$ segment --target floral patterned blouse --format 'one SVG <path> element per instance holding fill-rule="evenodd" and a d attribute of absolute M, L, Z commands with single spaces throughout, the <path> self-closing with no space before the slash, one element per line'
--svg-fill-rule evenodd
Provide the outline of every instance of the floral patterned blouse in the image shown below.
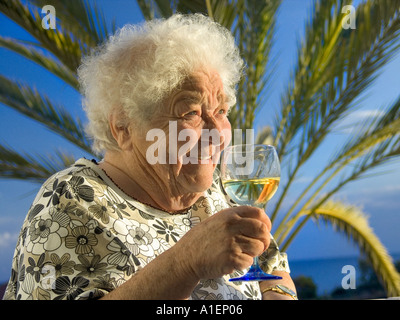
<path fill-rule="evenodd" d="M 72 166 L 52 176 L 43 184 L 28 213 L 21 230 L 13 259 L 10 279 L 3 299 L 22 299 L 83 299 L 100 298 L 132 277 L 134 273 L 142 268 L 158 255 L 172 246 L 191 228 L 213 214 L 231 205 L 217 182 L 195 203 L 191 210 L 184 214 L 172 215 L 145 205 L 131 198 L 115 185 L 94 160 L 80 159 Z M 261 299 L 258 282 L 228 282 L 229 277 L 237 276 L 245 271 L 238 271 L 233 274 L 216 279 L 207 279 L 201 280 L 191 295 L 191 299 Z M 264 270 L 270 272 L 275 269 L 289 271 L 286 254 L 280 253 L 274 239 L 270 247 L 260 259 Z"/>

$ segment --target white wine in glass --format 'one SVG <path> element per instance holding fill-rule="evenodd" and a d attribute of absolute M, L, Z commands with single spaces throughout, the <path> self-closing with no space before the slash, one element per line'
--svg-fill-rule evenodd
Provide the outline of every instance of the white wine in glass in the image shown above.
<path fill-rule="evenodd" d="M 242 205 L 253 206 L 265 209 L 267 203 L 273 196 L 277 190 L 280 180 L 280 163 L 275 148 L 267 145 L 234 145 L 226 148 L 223 153 L 221 164 L 221 179 L 224 189 L 229 197 L 238 205 Z M 230 281 L 255 281 L 277 279 L 281 279 L 281 277 L 268 274 L 262 271 L 258 264 L 258 257 L 256 257 L 247 273 L 241 277 L 235 278 L 231 278 Z"/>
<path fill-rule="evenodd" d="M 280 181 L 280 177 L 270 177 L 266 178 L 260 178 L 245 180 L 247 179 L 237 179 L 227 180 L 223 182 L 224 189 L 230 198 L 236 203 L 240 205 L 244 205 L 255 206 L 259 207 L 264 208 L 267 203 L 273 196 L 277 190 Z"/>

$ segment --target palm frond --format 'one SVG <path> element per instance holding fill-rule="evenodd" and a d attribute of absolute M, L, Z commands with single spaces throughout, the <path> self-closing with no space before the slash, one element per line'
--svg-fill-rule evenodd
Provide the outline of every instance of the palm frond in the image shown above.
<path fill-rule="evenodd" d="M 152 7 L 151 2 L 146 0 L 137 0 L 137 3 L 143 15 L 146 20 L 150 20 L 154 19 L 154 11 Z"/>
<path fill-rule="evenodd" d="M 400 275 L 396 270 L 391 258 L 386 249 L 370 227 L 366 216 L 359 208 L 341 203 L 336 201 L 330 201 L 312 211 L 306 210 L 302 212 L 302 216 L 311 216 L 316 219 L 331 224 L 335 230 L 340 232 L 357 244 L 361 251 L 366 254 L 367 258 L 371 263 L 377 275 L 382 281 L 388 296 L 400 296 Z"/>
<path fill-rule="evenodd" d="M 201 0 L 187 1 L 161 0 L 137 0 L 137 3 L 139 6 L 145 19 L 147 20 L 151 20 L 155 18 L 167 18 L 176 12 L 184 13 L 188 13 L 193 8 L 199 9 L 200 8 L 204 8 L 205 2 Z M 195 10 L 194 12 L 200 12 Z"/>
<path fill-rule="evenodd" d="M 269 126 L 264 126 L 258 133 L 255 140 L 255 143 L 258 144 L 272 145 L 273 141 L 272 128 Z"/>
<path fill-rule="evenodd" d="M 312 88 L 310 83 L 314 72 L 316 72 L 318 56 L 322 56 L 324 51 L 327 49 L 322 39 L 326 39 L 328 34 L 332 35 L 335 29 L 333 19 L 338 24 L 338 19 L 337 8 L 341 3 L 337 5 L 337 1 L 331 0 L 325 1 L 315 1 L 312 6 L 311 19 L 306 25 L 305 39 L 300 44 L 298 48 L 298 57 L 294 72 L 292 79 L 287 88 L 285 93 L 282 97 L 281 108 L 281 112 L 275 124 L 275 144 L 278 148 L 279 156 L 284 155 L 289 142 L 296 134 L 305 119 L 305 114 L 311 103 L 310 99 Z M 338 39 L 335 36 L 331 41 Z"/>
<path fill-rule="evenodd" d="M 229 118 L 233 128 L 247 129 L 252 127 L 257 112 L 264 106 L 266 102 L 265 98 L 269 87 L 268 85 L 274 70 L 273 60 L 270 56 L 276 24 L 276 13 L 280 5 L 281 1 L 252 1 L 238 1 L 237 6 L 238 14 L 233 31 L 237 40 L 239 48 L 246 65 L 245 73 L 238 87 L 238 99 L 236 107 L 230 113 Z"/>
<path fill-rule="evenodd" d="M 221 1 L 217 0 L 206 0 L 207 14 L 211 17 L 217 22 L 228 29 L 231 29 L 234 24 L 234 21 L 236 17 L 238 12 L 238 8 L 240 8 L 243 0 L 234 1 L 230 0 L 225 0 Z"/>
<path fill-rule="evenodd" d="M 17 152 L 8 146 L 0 145 L 0 178 L 5 179 L 14 179 L 27 181 L 31 181 L 37 183 L 42 183 L 53 174 L 69 166 L 75 162 L 74 157 L 65 153 L 59 151 L 55 151 L 54 154 L 43 156 L 38 156 L 34 157 L 27 154 L 22 154 Z"/>
<path fill-rule="evenodd" d="M 58 58 L 61 63 L 73 73 L 75 73 L 81 61 L 82 52 L 86 51 L 85 46 L 82 42 L 77 40 L 69 31 L 65 30 L 60 26 L 53 30 L 51 29 L 47 30 L 42 27 L 42 17 L 39 12 L 38 8 L 31 9 L 18 0 L 0 0 L 0 12 L 2 13 L 22 27 L 36 39 L 41 47 L 51 53 Z"/>
<path fill-rule="evenodd" d="M 174 8 L 175 1 L 156 0 L 153 0 L 156 4 L 159 12 L 162 17 L 167 17 L 171 16 L 174 12 L 175 11 Z"/>
<path fill-rule="evenodd" d="M 297 135 L 303 137 L 299 149 L 299 159 L 312 153 L 306 149 L 318 144 L 312 143 L 316 138 L 321 141 L 328 128 L 351 108 L 353 102 L 372 82 L 376 77 L 379 71 L 393 56 L 399 47 L 400 21 L 400 3 L 383 1 L 382 2 L 370 1 L 360 4 L 357 10 L 357 37 L 354 31 L 342 29 L 342 21 L 344 17 L 341 13 L 342 1 L 315 1 L 314 19 L 306 27 L 307 38 L 299 49 L 297 66 L 293 82 L 289 87 L 282 102 L 282 115 L 276 122 L 276 143 L 281 156 L 285 155 L 288 144 L 299 142 L 292 139 Z M 378 21 L 370 24 L 369 21 Z"/>
<path fill-rule="evenodd" d="M 353 169 L 348 174 L 341 178 L 337 184 L 323 196 L 319 203 L 322 203 L 328 199 L 345 185 L 353 181 L 368 178 L 372 176 L 375 176 L 380 173 L 369 173 L 373 170 L 381 167 L 390 162 L 391 160 L 396 159 L 400 156 L 400 136 L 394 136 L 378 144 L 374 148 L 370 148 L 368 152 L 353 165 Z M 338 172 L 337 170 L 327 179 L 331 180 Z M 314 199 L 315 195 L 309 199 L 306 205 L 310 203 Z M 400 128 L 396 130 L 399 132 Z M 322 184 L 326 186 L 326 183 Z"/>
<path fill-rule="evenodd" d="M 41 66 L 50 72 L 57 76 L 75 89 L 79 91 L 79 85 L 75 73 L 70 70 L 51 57 L 46 55 L 42 52 L 34 47 L 33 45 L 29 45 L 21 41 L 15 40 L 17 39 L 7 38 L 0 36 L 0 47 L 3 47 L 13 51 L 30 60 Z"/>
<path fill-rule="evenodd" d="M 214 0 L 191 0 L 193 1 L 187 0 L 178 0 L 177 2 L 177 6 L 176 8 L 177 12 L 186 13 L 200 13 L 205 15 L 209 15 L 210 17 L 214 18 L 212 12 L 210 15 L 209 11 L 211 6 L 212 8 L 212 2 L 214 2 Z M 225 2 L 224 0 L 221 2 Z"/>
<path fill-rule="evenodd" d="M 357 99 L 370 85 L 376 78 L 379 71 L 393 56 L 400 46 L 400 3 L 394 2 L 388 8 L 393 9 L 389 12 L 382 12 L 383 3 L 367 1 L 357 8 L 357 14 L 361 18 L 357 20 L 357 37 L 348 35 L 348 30 L 342 29 L 342 19 L 340 15 L 342 1 L 332 1 L 317 2 L 313 20 L 307 27 L 307 38 L 299 51 L 297 71 L 294 80 L 282 102 L 281 118 L 275 124 L 276 139 L 275 139 L 280 157 L 287 156 L 287 149 L 297 150 L 296 165 L 288 173 L 289 179 L 272 214 L 274 219 L 291 184 L 300 168 L 313 154 L 331 131 L 334 124 L 341 119 L 357 106 Z M 379 23 L 373 24 L 367 28 L 368 21 L 371 17 L 375 17 Z M 338 57 L 331 54 L 332 49 L 338 53 Z M 322 45 L 317 45 L 321 39 L 325 39 Z M 351 52 L 351 59 L 346 56 Z M 364 37 L 362 32 L 368 33 Z"/>
<path fill-rule="evenodd" d="M 107 26 L 104 14 L 97 4 L 88 0 L 76 0 L 72 1 L 52 0 L 31 0 L 31 3 L 40 8 L 46 5 L 51 5 L 56 9 L 57 17 L 62 23 L 62 27 L 73 35 L 73 37 L 83 43 L 85 47 L 90 48 L 95 46 L 107 39 L 109 35 L 115 32 L 115 18 L 111 23 L 111 28 Z"/>
<path fill-rule="evenodd" d="M 324 193 L 324 196 L 311 208 L 316 209 L 347 184 L 362 178 L 367 178 L 371 176 L 370 172 L 383 166 L 393 160 L 399 159 L 400 155 L 400 120 L 399 113 L 394 111 L 400 109 L 400 99 L 388 111 L 394 118 L 383 117 L 377 116 L 370 121 L 371 125 L 366 129 L 361 130 L 357 139 L 350 139 L 353 143 L 348 146 L 345 150 L 337 155 L 336 158 L 327 165 L 297 198 L 285 215 L 276 231 L 278 240 L 283 241 L 295 226 L 305 208 L 310 208 L 314 200 L 331 181 L 343 170 L 347 171 L 334 187 Z M 292 214 L 302 200 L 312 188 L 315 185 L 321 180 L 323 181 L 312 193 L 296 214 Z M 297 226 L 297 229 L 292 233 L 292 237 L 299 232 L 301 226 Z M 349 164 L 352 164 L 353 170 L 350 170 Z M 304 222 L 311 217 L 304 218 Z M 366 130 L 370 134 L 364 134 Z M 372 176 L 378 175 L 373 173 Z"/>
<path fill-rule="evenodd" d="M 223 26 L 229 29 L 231 28 L 238 12 L 237 8 L 239 3 L 243 2 L 243 0 L 236 1 L 228 0 L 172 0 L 168 1 L 164 0 L 138 0 L 137 2 L 146 20 L 157 18 L 167 18 L 177 12 L 185 14 L 194 13 L 200 13 L 208 16 Z"/>
<path fill-rule="evenodd" d="M 325 176 L 323 185 L 316 191 L 320 191 L 326 184 L 349 164 L 357 160 L 359 161 L 350 177 L 348 181 L 354 180 L 362 175 L 372 169 L 383 164 L 400 155 L 398 141 L 400 137 L 400 96 L 391 107 L 385 112 L 383 117 L 379 114 L 364 123 L 357 132 L 350 136 L 349 140 L 336 154 L 329 163 L 311 184 L 311 186 L 321 179 L 330 169 L 336 169 L 329 176 Z"/>
<path fill-rule="evenodd" d="M 383 141 L 400 133 L 399 131 L 400 125 L 399 123 L 400 119 L 400 95 L 395 102 L 388 108 L 384 109 L 382 113 L 378 113 L 374 116 L 364 122 L 359 128 L 355 128 L 356 131 L 351 134 L 349 140 L 344 144 L 342 149 L 337 151 L 331 161 L 332 165 L 345 160 L 357 153 L 367 150 L 370 146 L 376 144 L 372 141 Z"/>
<path fill-rule="evenodd" d="M 287 211 L 278 228 L 280 232 L 287 220 L 299 204 L 307 195 L 312 188 L 322 181 L 324 181 L 313 192 L 306 202 L 302 206 L 307 208 L 326 186 L 341 172 L 347 168 L 349 164 L 353 163 L 358 159 L 360 163 L 355 165 L 353 173 L 344 180 L 343 180 L 327 194 L 330 195 L 337 191 L 346 184 L 359 178 L 366 175 L 369 170 L 374 169 L 386 163 L 392 159 L 400 156 L 398 146 L 394 141 L 400 137 L 400 98 L 386 110 L 383 117 L 379 114 L 364 123 L 357 132 L 351 135 L 349 141 L 334 155 L 326 166 L 314 178 L 297 198 L 292 205 Z M 372 156 L 375 161 L 370 161 Z"/>
<path fill-rule="evenodd" d="M 70 114 L 62 106 L 55 106 L 46 96 L 39 93 L 34 89 L 32 89 L 28 86 L 14 82 L 0 75 L 0 102 L 37 121 L 56 133 L 88 152 L 91 153 L 90 145 L 86 138 L 81 121 Z"/>

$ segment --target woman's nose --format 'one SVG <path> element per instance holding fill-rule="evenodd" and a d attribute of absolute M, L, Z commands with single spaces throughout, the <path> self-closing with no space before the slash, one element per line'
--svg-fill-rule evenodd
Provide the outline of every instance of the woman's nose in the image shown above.
<path fill-rule="evenodd" d="M 202 141 L 206 142 L 208 141 L 211 145 L 216 146 L 224 145 L 226 132 L 224 132 L 223 127 L 214 117 L 208 117 L 208 118 L 202 130 L 201 139 Z"/>
<path fill-rule="evenodd" d="M 203 119 L 205 123 L 204 124 L 203 128 L 206 129 L 211 130 L 215 129 L 219 131 L 221 131 L 222 127 L 221 123 L 212 115 L 205 115 L 205 116 Z"/>

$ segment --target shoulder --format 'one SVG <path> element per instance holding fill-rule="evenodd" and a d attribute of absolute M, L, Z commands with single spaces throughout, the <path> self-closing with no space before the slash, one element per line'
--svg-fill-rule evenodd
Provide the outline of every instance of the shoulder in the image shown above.
<path fill-rule="evenodd" d="M 35 217 L 43 216 L 54 210 L 64 209 L 64 211 L 75 210 L 82 210 L 95 200 L 95 195 L 106 191 L 106 184 L 92 167 L 89 160 L 81 159 L 69 167 L 54 174 L 45 181 L 40 188 L 29 210 L 25 222 L 30 222 Z"/>
<path fill-rule="evenodd" d="M 74 164 L 54 174 L 48 179 L 45 181 L 44 185 L 52 184 L 56 180 L 60 181 L 67 180 L 71 180 L 71 178 L 76 178 L 73 180 L 80 180 L 80 178 L 90 181 L 94 180 L 97 181 L 101 178 L 98 172 L 97 164 L 95 160 L 88 160 L 84 158 L 80 158 L 82 159 L 77 160 Z"/>
<path fill-rule="evenodd" d="M 76 198 L 91 202 L 94 198 L 94 188 L 96 188 L 100 185 L 104 185 L 105 183 L 94 168 L 91 161 L 84 159 L 80 159 L 71 166 L 54 174 L 44 182 L 34 202 L 36 202 L 41 198 L 47 198 L 54 205 L 58 204 L 60 200 L 60 197 L 64 195 L 68 199 Z"/>

